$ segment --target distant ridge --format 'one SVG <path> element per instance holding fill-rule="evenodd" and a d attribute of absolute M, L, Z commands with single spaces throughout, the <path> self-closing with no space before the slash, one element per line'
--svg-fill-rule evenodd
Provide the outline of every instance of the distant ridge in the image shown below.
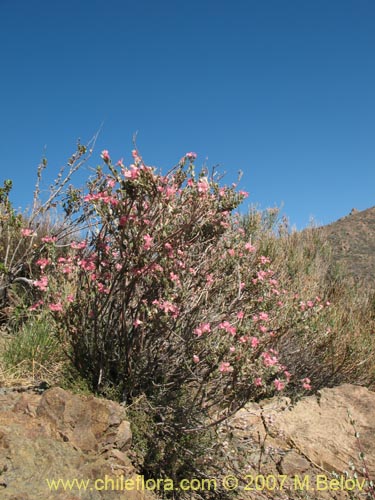
<path fill-rule="evenodd" d="M 357 280 L 369 285 L 371 288 L 375 287 L 375 206 L 362 211 L 352 209 L 349 215 L 341 218 L 335 222 L 320 228 L 331 244 L 335 261 L 341 265 L 344 271 Z"/>

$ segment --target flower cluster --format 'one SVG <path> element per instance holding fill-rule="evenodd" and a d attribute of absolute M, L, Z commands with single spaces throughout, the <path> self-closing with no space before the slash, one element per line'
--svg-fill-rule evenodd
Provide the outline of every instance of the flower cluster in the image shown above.
<path fill-rule="evenodd" d="M 100 380 L 120 386 L 128 394 L 153 393 L 154 382 L 163 385 L 163 397 L 186 386 L 194 401 L 199 401 L 200 412 L 209 404 L 240 405 L 253 397 L 285 389 L 292 376 L 280 360 L 276 347 L 278 338 L 286 334 L 293 324 L 304 321 L 306 314 L 317 314 L 325 306 L 319 297 L 303 302 L 283 288 L 272 267 L 271 259 L 258 251 L 256 243 L 248 240 L 231 213 L 248 194 L 244 192 L 236 192 L 235 187 L 220 186 L 205 174 L 196 175 L 194 168 L 196 153 L 187 153 L 180 161 L 178 167 L 165 176 L 159 175 L 153 167 L 146 166 L 136 149 L 132 153 L 133 163 L 126 168 L 121 160 L 114 166 L 108 151 L 104 150 L 101 155 L 108 172 L 99 169 L 96 178 L 90 180 L 88 193 L 82 195 L 81 206 L 95 223 L 83 239 L 69 242 L 64 255 L 55 256 L 56 238 L 47 236 L 44 240 L 44 254 L 36 261 L 40 274 L 34 285 L 40 295 L 30 309 L 36 312 L 44 307 L 58 317 L 69 335 L 77 365 L 88 366 L 94 385 Z M 311 389 L 310 379 L 304 378 L 301 385 L 307 390 Z M 30 238 L 32 231 L 27 228 L 21 231 L 24 238 Z M 205 397 L 199 397 L 201 384 L 206 384 Z M 144 375 L 152 373 L 153 383 Z"/>

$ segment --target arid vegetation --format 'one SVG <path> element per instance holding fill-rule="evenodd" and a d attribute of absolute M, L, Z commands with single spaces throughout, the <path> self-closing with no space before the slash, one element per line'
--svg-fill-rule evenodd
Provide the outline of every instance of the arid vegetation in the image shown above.
<path fill-rule="evenodd" d="M 0 383 L 5 385 L 46 382 L 115 399 L 125 405 L 133 425 L 136 459 L 143 474 L 153 477 L 207 477 L 226 468 L 216 426 L 251 401 L 258 401 L 279 392 L 296 398 L 320 388 L 348 382 L 375 387 L 375 302 L 372 290 L 352 281 L 337 264 L 324 231 L 313 227 L 299 233 L 292 231 L 274 208 L 261 212 L 253 209 L 243 216 L 235 212 L 248 193 L 223 185 L 214 172 L 196 171 L 196 154 L 188 153 L 165 175 L 146 165 L 136 148 L 130 167 L 112 161 L 108 151 L 101 152 L 102 163 L 84 186 L 72 187 L 75 173 L 93 152 L 80 144 L 57 179 L 47 200 L 40 200 L 40 185 L 46 162 L 40 164 L 33 208 L 28 214 L 15 213 L 11 201 L 11 181 L 6 179 L 0 191 L 0 255 L 1 347 Z"/>

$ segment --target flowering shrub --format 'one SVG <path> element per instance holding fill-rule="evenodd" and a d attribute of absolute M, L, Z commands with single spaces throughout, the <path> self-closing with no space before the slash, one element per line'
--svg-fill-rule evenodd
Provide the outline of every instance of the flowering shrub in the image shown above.
<path fill-rule="evenodd" d="M 62 339 L 70 345 L 70 354 L 81 373 L 90 380 L 93 389 L 108 395 L 113 387 L 124 402 L 132 404 L 141 396 L 149 402 L 148 410 L 159 434 L 149 439 L 159 441 L 159 451 L 146 459 L 150 472 L 176 477 L 186 472 L 189 467 L 196 472 L 208 461 L 201 435 L 206 429 L 211 428 L 247 403 L 284 389 L 292 376 L 281 361 L 275 348 L 277 340 L 289 333 L 291 326 L 316 314 L 323 306 L 318 298 L 303 305 L 293 293 L 284 289 L 273 269 L 271 260 L 259 252 L 254 244 L 246 239 L 238 221 L 232 213 L 247 194 L 219 185 L 214 176 L 208 177 L 205 172 L 195 173 L 195 153 L 187 153 L 175 168 L 163 176 L 144 163 L 135 149 L 132 164 L 126 168 L 121 161 L 114 165 L 107 150 L 102 152 L 104 167 L 98 167 L 95 177 L 88 182 L 88 192 L 80 198 L 74 190 L 74 199 L 67 199 L 68 206 L 78 206 L 87 227 L 85 237 L 66 245 L 64 255 L 56 253 L 56 239 L 51 235 L 44 238 L 44 249 L 35 263 L 40 272 L 32 285 L 39 295 L 30 308 L 36 315 L 42 308 L 50 311 L 60 325 Z M 21 230 L 23 239 L 32 237 L 28 227 Z M 200 452 L 192 455 L 194 435 Z M 308 390 L 311 386 L 308 378 L 299 382 Z"/>
<path fill-rule="evenodd" d="M 29 216 L 17 214 L 9 200 L 11 181 L 6 181 L 0 191 L 0 311 L 13 319 L 22 317 L 16 328 L 6 319 L 9 332 L 15 333 L 0 360 L 29 370 L 33 379 L 52 372 L 48 363 L 60 362 L 62 348 L 87 380 L 94 391 L 125 402 L 132 423 L 135 445 L 141 455 L 142 473 L 151 477 L 203 477 L 230 474 L 228 450 L 216 424 L 249 401 L 261 399 L 285 390 L 292 395 L 345 381 L 366 384 L 373 380 L 373 298 L 346 284 L 336 275 L 332 278 L 324 241 L 314 230 L 291 234 L 284 221 L 277 226 L 278 211 L 271 209 L 262 214 L 257 211 L 241 217 L 232 214 L 247 193 L 220 185 L 215 176 L 195 172 L 196 153 L 187 153 L 177 166 L 165 176 L 145 164 L 135 150 L 132 165 L 112 164 L 108 150 L 102 153 L 103 164 L 81 191 L 68 184 L 70 177 L 85 160 L 86 149 L 81 146 L 68 162 L 66 175 L 59 176 L 45 202 L 40 201 L 38 188 L 45 162 L 40 165 L 33 207 Z M 70 380 L 80 378 L 76 369 L 69 365 Z M 58 205 L 59 223 L 55 225 L 51 211 Z M 243 471 L 240 455 L 233 462 Z M 222 490 L 216 497 L 226 499 Z"/>
<path fill-rule="evenodd" d="M 5 313 L 9 309 L 22 308 L 35 301 L 38 289 L 43 292 L 47 290 L 48 279 L 46 270 L 53 262 L 49 258 L 56 259 L 58 255 L 63 255 L 65 251 L 65 246 L 74 233 L 79 233 L 82 227 L 81 223 L 87 223 L 86 219 L 79 212 L 79 200 L 78 191 L 68 184 L 72 177 L 89 158 L 92 150 L 78 143 L 76 151 L 68 161 L 66 166 L 61 169 L 46 199 L 41 199 L 41 192 L 42 174 L 47 165 L 47 161 L 44 157 L 37 170 L 37 179 L 32 206 L 28 213 L 22 214 L 15 211 L 10 200 L 10 194 L 12 187 L 12 180 L 4 180 L 4 185 L 0 190 L 0 306 L 3 313 L 0 317 L 0 321 L 6 321 Z M 65 213 L 64 217 L 53 212 L 57 206 L 62 207 Z M 24 310 L 21 315 L 26 319 L 27 315 Z"/>

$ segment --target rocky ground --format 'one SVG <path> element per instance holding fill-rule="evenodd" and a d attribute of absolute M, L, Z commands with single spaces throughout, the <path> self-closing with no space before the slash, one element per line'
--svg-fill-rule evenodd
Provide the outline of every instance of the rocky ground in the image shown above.
<path fill-rule="evenodd" d="M 157 498 L 149 492 L 140 488 L 136 491 L 136 484 L 142 484 L 130 460 L 131 434 L 130 426 L 125 417 L 125 409 L 119 404 L 102 399 L 74 395 L 59 388 L 51 388 L 39 395 L 31 390 L 20 392 L 14 388 L 0 389 L 0 497 L 9 500 L 59 499 L 70 500 L 81 498 L 89 500 L 117 498 L 127 500 L 151 500 Z M 348 489 L 353 488 L 353 482 L 345 482 L 344 472 L 352 460 L 359 468 L 364 465 L 358 457 L 359 445 L 347 415 L 349 410 L 355 420 L 370 477 L 375 478 L 375 394 L 363 387 L 346 384 L 333 389 L 324 389 L 315 396 L 306 397 L 293 406 L 288 398 L 273 399 L 259 404 L 250 404 L 221 428 L 222 438 L 233 436 L 233 443 L 227 447 L 228 458 L 233 464 L 232 483 L 236 488 L 239 500 L 268 498 L 341 499 L 350 498 Z M 126 492 L 98 491 L 89 484 L 86 490 L 81 489 L 50 491 L 46 480 L 80 478 L 93 481 L 107 476 L 113 479 L 122 477 L 131 481 Z M 354 484 L 355 498 L 365 498 Z M 337 482 L 332 482 L 332 471 L 338 475 Z M 244 457 L 241 461 L 236 455 Z"/>
<path fill-rule="evenodd" d="M 259 404 L 250 404 L 242 410 L 227 424 L 227 428 L 235 435 L 237 449 L 243 449 L 248 459 L 242 466 L 242 470 L 253 479 L 259 474 L 261 483 L 263 476 L 270 476 L 270 485 L 275 477 L 282 481 L 286 475 L 284 485 L 269 492 L 266 488 L 243 495 L 243 499 L 268 498 L 341 499 L 350 498 L 350 490 L 354 485 L 353 492 L 356 498 L 364 498 L 356 484 L 349 481 L 345 483 L 344 471 L 350 471 L 349 464 L 353 462 L 362 477 L 363 460 L 359 460 L 359 451 L 363 451 L 370 479 L 375 479 L 375 393 L 363 387 L 347 384 L 338 387 L 319 391 L 317 395 L 306 397 L 293 406 L 288 398 L 273 399 Z M 350 422 L 348 411 L 355 422 L 355 430 Z M 359 440 L 355 436 L 355 431 L 359 432 Z M 336 473 L 339 484 L 334 481 Z"/>
<path fill-rule="evenodd" d="M 128 454 L 131 444 L 130 424 L 125 419 L 124 408 L 116 403 L 102 399 L 74 395 L 59 388 L 53 388 L 40 395 L 30 392 L 19 392 L 15 390 L 3 389 L 0 395 L 0 498 L 11 500 L 62 499 L 71 500 L 81 498 L 89 500 L 119 498 L 131 500 L 152 499 L 148 492 L 134 491 L 127 491 L 125 495 L 109 491 L 98 491 L 94 488 L 79 492 L 74 487 L 72 492 L 60 490 L 52 492 L 48 489 L 47 479 L 69 479 L 80 478 L 93 480 L 107 476 L 113 478 L 122 476 L 136 480 L 136 472 L 130 461 Z"/>

